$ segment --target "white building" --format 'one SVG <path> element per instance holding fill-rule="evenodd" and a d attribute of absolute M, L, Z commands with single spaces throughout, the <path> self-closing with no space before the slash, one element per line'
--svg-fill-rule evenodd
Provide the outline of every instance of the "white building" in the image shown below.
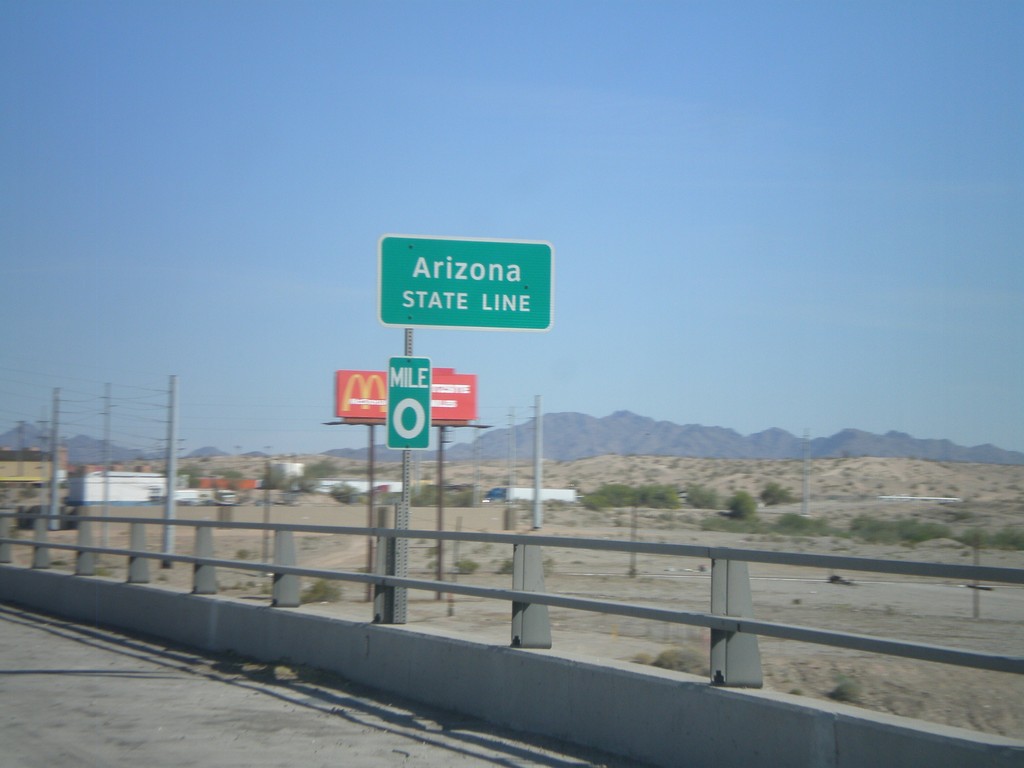
<path fill-rule="evenodd" d="M 162 503 L 166 495 L 167 483 L 164 475 L 154 473 L 112 472 L 107 475 L 102 471 L 95 471 L 82 476 L 68 478 L 68 488 L 67 503 L 72 506 L 91 506 L 104 504 L 107 499 L 112 506 L 136 506 Z"/>
<path fill-rule="evenodd" d="M 304 472 L 304 463 L 298 462 L 273 462 L 270 466 L 272 474 L 279 474 L 286 478 L 301 477 Z"/>

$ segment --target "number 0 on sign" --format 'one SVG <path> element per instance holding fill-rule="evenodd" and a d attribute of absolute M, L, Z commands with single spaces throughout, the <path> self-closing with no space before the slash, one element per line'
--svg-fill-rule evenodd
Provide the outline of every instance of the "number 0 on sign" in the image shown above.
<path fill-rule="evenodd" d="M 428 449 L 430 438 L 431 389 L 431 367 L 429 357 L 394 357 L 389 359 L 387 378 L 387 448 L 392 449 Z"/>

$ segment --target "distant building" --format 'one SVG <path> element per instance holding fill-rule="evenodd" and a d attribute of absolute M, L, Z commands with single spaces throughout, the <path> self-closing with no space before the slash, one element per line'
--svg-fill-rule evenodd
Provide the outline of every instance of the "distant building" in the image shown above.
<path fill-rule="evenodd" d="M 260 481 L 254 478 L 235 478 L 213 477 L 201 477 L 197 480 L 199 489 L 226 490 L 233 490 L 237 491 L 248 490 L 256 490 L 260 485 Z"/>
<path fill-rule="evenodd" d="M 26 483 L 37 484 L 49 482 L 52 476 L 52 463 L 50 454 L 34 448 L 18 449 L 0 448 L 0 484 Z M 58 451 L 58 478 L 63 479 L 66 475 L 67 451 L 63 448 Z"/>
<path fill-rule="evenodd" d="M 270 469 L 272 473 L 279 474 L 287 478 L 296 477 L 300 477 L 304 474 L 305 468 L 304 463 L 296 462 L 275 462 L 270 465 Z"/>

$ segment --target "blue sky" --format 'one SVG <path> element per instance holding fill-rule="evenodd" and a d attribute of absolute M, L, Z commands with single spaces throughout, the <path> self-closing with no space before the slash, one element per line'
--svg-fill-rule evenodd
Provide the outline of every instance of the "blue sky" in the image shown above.
<path fill-rule="evenodd" d="M 377 242 L 386 233 L 550 241 L 555 249 L 554 327 L 548 334 L 418 329 L 414 352 L 479 377 L 482 421 L 505 426 L 511 407 L 525 420 L 538 393 L 547 412 L 577 411 L 601 417 L 623 408 L 661 420 L 729 427 L 747 435 L 773 426 L 821 437 L 848 427 L 1024 450 L 1024 37 L 1024 4 L 1017 2 L 114 2 L 0 2 L 0 324 L 0 428 L 47 418 L 53 388 L 62 389 L 64 436 L 101 431 L 104 384 L 112 384 L 114 439 L 149 449 L 161 441 L 168 376 L 179 377 L 181 446 L 305 453 L 366 444 L 364 428 L 330 427 L 335 369 L 380 369 L 404 348 L 402 331 L 377 322 Z"/>

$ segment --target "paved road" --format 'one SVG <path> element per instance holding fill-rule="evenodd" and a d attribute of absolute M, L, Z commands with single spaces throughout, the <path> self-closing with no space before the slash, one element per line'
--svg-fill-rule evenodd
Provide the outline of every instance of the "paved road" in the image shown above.
<path fill-rule="evenodd" d="M 545 766 L 551 768 L 638 765 L 609 756 L 505 731 L 474 720 L 383 695 L 313 670 L 265 665 L 230 656 L 213 656 L 99 628 L 85 626 L 0 604 L 0 767 L 13 768 L 64 766 L 128 767 L 235 766 L 241 768 L 343 766 Z"/>

